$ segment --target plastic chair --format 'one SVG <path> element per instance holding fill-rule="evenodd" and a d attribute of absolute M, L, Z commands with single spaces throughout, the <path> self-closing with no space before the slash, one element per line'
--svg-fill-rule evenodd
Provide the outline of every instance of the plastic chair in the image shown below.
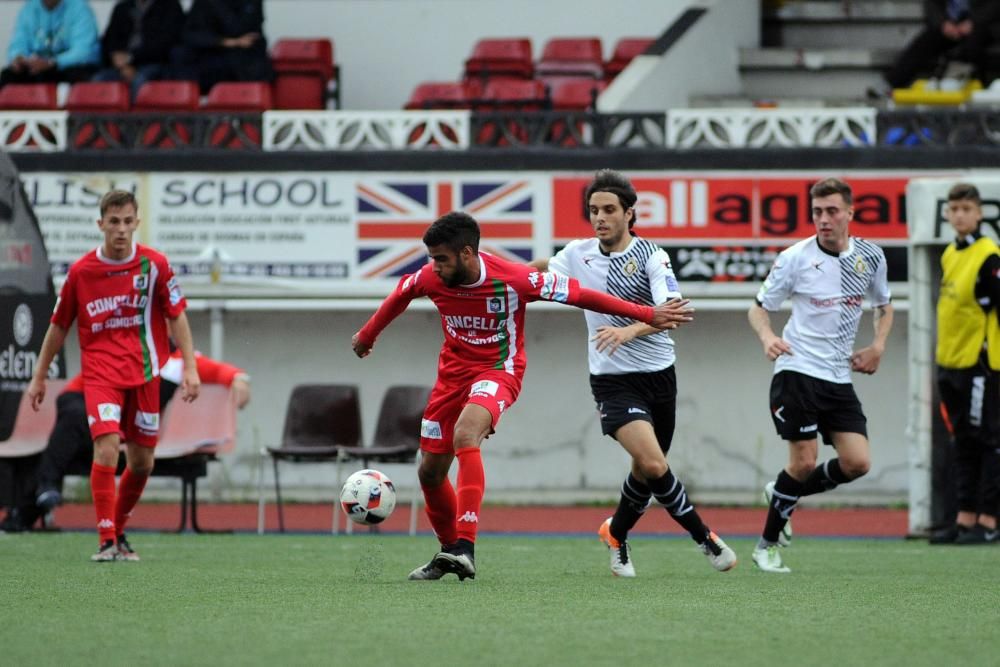
<path fill-rule="evenodd" d="M 274 93 L 274 103 L 276 109 L 325 109 L 327 93 L 331 82 L 334 87 L 333 95 L 337 108 L 340 108 L 339 69 L 335 63 L 333 43 L 329 39 L 319 38 L 317 39 L 282 39 L 277 41 L 271 51 L 272 65 L 275 72 Z"/>
<path fill-rule="evenodd" d="M 11 83 L 0 88 L 0 110 L 54 110 L 58 109 L 57 87 L 56 83 L 19 84 Z"/>
<path fill-rule="evenodd" d="M 370 446 L 345 448 L 340 451 L 337 460 L 337 480 L 342 479 L 342 465 L 349 461 L 361 461 L 364 468 L 370 467 L 370 463 L 405 463 L 416 462 L 420 447 L 420 438 L 422 419 L 431 390 L 430 386 L 396 385 L 388 388 L 382 400 L 374 438 Z M 411 536 L 416 534 L 417 513 L 420 494 L 418 480 L 412 495 L 409 531 Z M 339 512 L 334 515 L 333 531 L 338 532 Z M 349 533 L 354 524 L 347 522 Z"/>
<path fill-rule="evenodd" d="M 482 95 L 482 102 L 485 110 L 534 111 L 542 110 L 549 106 L 549 101 L 545 84 L 540 80 L 494 79 L 489 81 Z"/>
<path fill-rule="evenodd" d="M 280 531 L 284 532 L 283 508 L 280 490 L 279 461 L 302 463 L 336 462 L 342 449 L 346 447 L 361 447 L 361 419 L 358 392 L 356 385 L 330 384 L 302 384 L 294 387 L 289 398 L 280 446 L 261 449 L 259 477 L 258 532 L 262 534 L 264 527 L 263 472 L 264 459 L 270 457 L 273 463 L 275 489 Z M 339 496 L 334 505 L 334 522 L 339 520 Z"/>
<path fill-rule="evenodd" d="M 422 82 L 416 87 L 411 94 L 404 108 L 408 110 L 433 109 L 463 109 L 471 107 L 466 84 L 459 82 Z"/>
<path fill-rule="evenodd" d="M 644 53 L 656 40 L 652 38 L 622 38 L 615 45 L 611 59 L 606 62 L 604 66 L 604 78 L 609 81 L 618 75 L 631 61 L 635 57 Z"/>
<path fill-rule="evenodd" d="M 0 442 L 0 458 L 14 458 L 31 456 L 42 452 L 47 446 L 48 438 L 56 419 L 56 400 L 66 384 L 66 380 L 51 380 L 46 383 L 46 396 L 37 413 L 33 410 L 27 392 L 23 393 L 19 405 L 13 429 L 9 438 Z"/>
<path fill-rule="evenodd" d="M 148 81 L 140 88 L 133 105 L 133 111 L 140 112 L 173 113 L 184 113 L 198 110 L 200 102 L 200 94 L 197 82 L 176 80 Z M 193 139 L 192 120 L 168 119 L 164 121 L 154 120 L 143 126 L 138 142 L 141 147 L 171 148 L 191 144 Z"/>
<path fill-rule="evenodd" d="M 178 396 L 168 404 L 161 417 L 162 428 L 155 453 L 156 465 L 163 474 L 166 467 L 174 467 L 182 480 L 181 519 L 178 533 L 186 528 L 189 507 L 192 528 L 197 532 L 203 532 L 197 522 L 197 481 L 201 473 L 206 470 L 208 462 L 218 460 L 217 455 L 234 451 L 236 442 L 236 422 L 237 408 L 234 395 L 228 387 L 215 384 L 202 385 L 199 397 L 191 403 L 185 402 Z"/>
<path fill-rule="evenodd" d="M 130 108 L 129 89 L 125 83 L 118 81 L 112 82 L 85 82 L 74 84 L 70 90 L 66 104 L 67 111 L 76 114 L 117 114 L 128 112 Z M 90 120 L 73 125 L 72 142 L 76 148 L 106 148 L 110 146 L 121 146 L 123 135 L 119 117 L 113 116 L 106 119 Z"/>
<path fill-rule="evenodd" d="M 224 115 L 228 114 L 260 114 L 273 107 L 271 85 L 264 82 L 221 82 L 213 86 L 208 95 L 203 110 L 216 113 L 208 129 L 208 142 L 210 146 L 236 149 L 261 145 L 260 117 L 256 115 L 254 120 Z"/>
<path fill-rule="evenodd" d="M 577 78 L 569 78 L 561 81 L 552 87 L 551 92 L 553 109 L 561 111 L 582 111 L 594 107 L 597 97 L 608 85 L 606 81 Z"/>
<path fill-rule="evenodd" d="M 465 62 L 464 74 L 466 78 L 488 79 L 497 76 L 502 76 L 525 79 L 530 79 L 533 75 L 532 45 L 530 38 L 486 38 L 477 42 L 470 57 Z"/>
<path fill-rule="evenodd" d="M 594 78 L 599 78 L 603 76 L 603 65 L 602 44 L 600 38 L 553 38 L 546 44 L 541 58 L 536 67 L 536 75 L 540 76 L 549 75 L 567 75 L 588 76 Z"/>

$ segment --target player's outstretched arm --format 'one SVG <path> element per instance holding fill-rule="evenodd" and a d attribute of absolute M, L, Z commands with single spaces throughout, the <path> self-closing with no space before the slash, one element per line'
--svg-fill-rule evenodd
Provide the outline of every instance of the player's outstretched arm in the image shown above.
<path fill-rule="evenodd" d="M 193 340 L 188 319 L 182 310 L 176 318 L 167 318 L 168 327 L 171 335 L 182 355 L 184 368 L 181 385 L 181 398 L 186 402 L 194 401 L 199 396 L 201 383 L 194 351 Z"/>
<path fill-rule="evenodd" d="M 757 303 L 753 303 L 748 312 L 748 320 L 752 329 L 757 335 L 769 360 L 773 361 L 783 354 L 793 355 L 790 344 L 775 334 L 771 327 L 768 311 Z"/>
<path fill-rule="evenodd" d="M 68 330 L 57 324 L 51 322 L 45 335 L 32 378 L 27 391 L 33 410 L 38 411 L 45 397 L 46 389 L 46 379 L 51 364 L 59 350 L 63 346 Z"/>
<path fill-rule="evenodd" d="M 400 281 L 394 291 L 388 295 L 376 311 L 361 329 L 352 336 L 351 344 L 354 352 L 359 358 L 364 358 L 370 354 L 379 335 L 394 319 L 404 312 L 413 298 L 421 295 L 418 285 L 420 272 L 405 276 Z"/>
<path fill-rule="evenodd" d="M 867 374 L 874 374 L 878 369 L 881 357 L 884 352 L 886 343 L 893 321 L 893 308 L 891 304 L 887 304 L 874 308 L 874 324 L 875 334 L 872 344 L 855 352 L 851 357 L 851 368 L 855 371 Z"/>

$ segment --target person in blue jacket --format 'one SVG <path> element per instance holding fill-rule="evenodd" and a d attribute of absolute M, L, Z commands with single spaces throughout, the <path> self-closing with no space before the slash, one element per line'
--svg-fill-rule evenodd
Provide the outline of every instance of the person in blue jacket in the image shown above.
<path fill-rule="evenodd" d="M 96 70 L 100 60 L 100 47 L 95 16 L 86 0 L 26 0 L 17 17 L 8 50 L 8 65 L 0 74 L 0 86 L 12 83 L 76 82 L 89 80 Z"/>

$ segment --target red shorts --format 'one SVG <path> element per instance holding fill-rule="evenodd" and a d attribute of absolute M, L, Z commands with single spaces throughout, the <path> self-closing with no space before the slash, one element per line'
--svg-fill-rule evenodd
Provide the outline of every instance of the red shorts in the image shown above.
<path fill-rule="evenodd" d="M 91 435 L 95 441 L 98 437 L 117 432 L 123 441 L 151 448 L 156 446 L 159 427 L 159 392 L 160 378 L 156 377 L 151 381 L 139 386 L 128 388 L 120 388 L 90 384 L 85 385 L 84 392 L 87 416 Z"/>
<path fill-rule="evenodd" d="M 491 413 L 491 428 L 495 429 L 504 411 L 514 403 L 520 391 L 521 383 L 519 379 L 503 371 L 486 371 L 460 383 L 449 383 L 438 380 L 431 393 L 423 417 L 421 428 L 421 450 L 432 453 L 454 453 L 453 434 L 458 417 L 466 404 L 480 405 Z"/>

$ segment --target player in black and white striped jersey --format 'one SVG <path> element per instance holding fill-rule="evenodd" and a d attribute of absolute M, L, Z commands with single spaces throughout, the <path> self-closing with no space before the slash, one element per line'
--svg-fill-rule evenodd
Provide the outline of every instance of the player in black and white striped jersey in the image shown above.
<path fill-rule="evenodd" d="M 627 536 L 654 496 L 693 539 L 716 569 L 725 572 L 736 565 L 736 554 L 704 524 L 666 460 L 675 427 L 676 389 L 674 344 L 668 333 L 633 320 L 586 311 L 589 340 L 589 363 L 591 388 L 599 411 L 603 433 L 616 439 L 632 458 L 632 468 L 623 485 L 621 498 L 614 515 L 602 524 L 598 534 L 609 548 L 612 572 L 617 576 L 635 577 Z M 631 230 L 635 220 L 636 192 L 627 178 L 612 170 L 601 170 L 584 193 L 595 237 L 572 241 L 551 259 L 532 262 L 539 268 L 576 278 L 581 285 L 631 301 L 651 305 L 682 298 L 667 253 L 655 244 L 636 236 Z"/>
<path fill-rule="evenodd" d="M 766 356 L 776 363 L 770 391 L 771 413 L 778 435 L 789 443 L 789 463 L 765 489 L 769 507 L 763 534 L 753 552 L 753 561 L 762 571 L 784 573 L 791 571 L 783 563 L 777 545 L 789 539 L 788 521 L 800 497 L 825 492 L 866 474 L 871 466 L 865 415 L 851 383 L 851 372 L 876 373 L 892 324 L 893 314 L 884 253 L 879 246 L 850 235 L 848 227 L 854 213 L 851 187 L 841 180 L 830 178 L 815 183 L 810 191 L 812 217 L 817 233 L 780 253 L 748 313 L 749 322 L 761 341 Z M 874 306 L 874 340 L 870 346 L 853 350 L 865 299 Z M 773 332 L 768 313 L 776 311 L 787 298 L 792 301 L 792 314 L 780 337 Z M 836 449 L 837 456 L 817 466 L 818 434 Z"/>

